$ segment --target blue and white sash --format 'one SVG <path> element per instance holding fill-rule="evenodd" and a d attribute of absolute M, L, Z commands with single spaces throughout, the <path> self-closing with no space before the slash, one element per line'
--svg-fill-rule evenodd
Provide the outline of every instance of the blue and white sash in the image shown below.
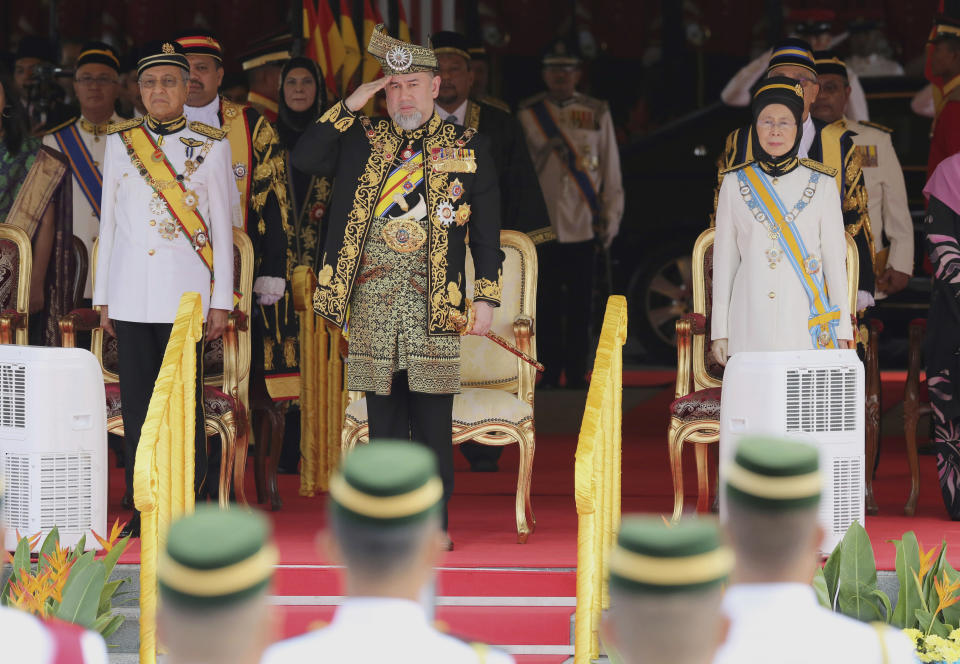
<path fill-rule="evenodd" d="M 94 213 L 99 218 L 101 213 L 102 175 L 77 128 L 75 123 L 53 134 L 61 152 L 68 158 L 74 175 Z"/>

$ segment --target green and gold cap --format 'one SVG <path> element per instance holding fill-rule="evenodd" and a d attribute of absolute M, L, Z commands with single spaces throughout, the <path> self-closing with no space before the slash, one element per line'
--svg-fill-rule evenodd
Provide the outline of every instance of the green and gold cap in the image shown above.
<path fill-rule="evenodd" d="M 342 516 L 358 521 L 382 525 L 401 525 L 421 520 L 438 511 L 442 503 L 443 485 L 437 471 L 437 463 L 434 453 L 424 446 L 406 441 L 386 441 L 377 441 L 357 448 L 347 456 L 340 470 L 330 480 L 330 507 Z"/>
<path fill-rule="evenodd" d="M 810 444 L 763 436 L 752 436 L 741 439 L 733 460 L 726 472 L 726 490 L 728 499 L 759 508 L 774 510 L 783 510 L 816 506 L 821 496 L 822 483 L 817 449 Z"/>
<path fill-rule="evenodd" d="M 623 517 L 616 545 L 612 553 L 609 564 L 611 585 L 630 592 L 657 593 L 671 593 L 703 589 L 722 583 L 733 567 L 734 553 L 722 543 L 720 529 L 714 519 L 683 519 L 673 525 L 658 517 L 634 515 Z"/>
<path fill-rule="evenodd" d="M 380 63 L 385 76 L 425 72 L 435 72 L 438 68 L 438 63 L 432 46 L 421 46 L 408 43 L 390 36 L 387 32 L 383 24 L 378 24 L 372 32 L 367 50 Z"/>
<path fill-rule="evenodd" d="M 160 591 L 164 600 L 188 607 L 210 607 L 227 605 L 252 596 L 266 588 L 273 576 L 275 566 L 278 561 L 278 552 L 271 540 L 269 520 L 258 513 L 233 508 L 222 510 L 214 506 L 201 506 L 193 513 L 174 523 L 169 530 L 165 550 L 160 553 L 158 564 L 158 578 Z"/>

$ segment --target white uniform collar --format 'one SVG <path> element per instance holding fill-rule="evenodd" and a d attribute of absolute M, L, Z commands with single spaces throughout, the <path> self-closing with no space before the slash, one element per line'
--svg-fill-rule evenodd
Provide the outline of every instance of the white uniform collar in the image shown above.
<path fill-rule="evenodd" d="M 793 606 L 809 605 L 813 606 L 818 605 L 814 589 L 810 585 L 798 583 L 746 583 L 730 585 L 726 590 L 723 601 L 724 608 L 733 615 L 745 612 L 769 609 L 770 604 L 773 599 L 778 603 L 788 603 Z"/>
<path fill-rule="evenodd" d="M 450 115 L 454 115 L 456 124 L 463 125 L 465 124 L 465 117 L 468 100 L 465 99 L 460 106 L 451 113 L 437 105 L 435 103 L 436 111 L 444 121 L 447 121 Z"/>
<path fill-rule="evenodd" d="M 221 101 L 218 95 L 212 101 L 205 105 L 200 107 L 195 107 L 187 105 L 184 106 L 184 111 L 189 121 L 198 121 L 216 128 L 221 128 L 221 123 L 218 114 L 219 114 Z"/>
<path fill-rule="evenodd" d="M 339 623 L 360 622 L 375 624 L 382 620 L 400 629 L 430 628 L 423 608 L 419 603 L 406 599 L 374 597 L 347 597 L 335 613 L 332 625 Z"/>
<path fill-rule="evenodd" d="M 802 129 L 802 134 L 798 151 L 798 157 L 803 158 L 809 157 L 809 151 L 815 137 L 816 129 L 812 115 L 808 115 L 807 119 L 803 122 Z"/>

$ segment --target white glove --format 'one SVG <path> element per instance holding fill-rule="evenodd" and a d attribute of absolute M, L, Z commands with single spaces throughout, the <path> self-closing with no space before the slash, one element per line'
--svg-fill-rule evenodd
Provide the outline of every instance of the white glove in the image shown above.
<path fill-rule="evenodd" d="M 872 294 L 863 290 L 858 290 L 856 303 L 857 311 L 859 312 L 875 305 L 875 300 Z"/>
<path fill-rule="evenodd" d="M 280 300 L 284 295 L 286 282 L 283 278 L 277 277 L 261 276 L 256 279 L 252 289 L 257 296 L 257 304 L 264 306 L 269 306 L 274 304 Z"/>
<path fill-rule="evenodd" d="M 711 351 L 716 361 L 722 366 L 726 365 L 728 358 L 728 339 L 717 339 L 712 342 Z"/>

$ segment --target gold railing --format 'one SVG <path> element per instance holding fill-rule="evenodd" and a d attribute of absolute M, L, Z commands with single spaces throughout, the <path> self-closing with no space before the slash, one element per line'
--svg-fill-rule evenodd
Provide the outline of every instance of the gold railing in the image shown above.
<path fill-rule="evenodd" d="M 134 502 L 141 515 L 140 628 L 139 664 L 156 664 L 157 561 L 171 522 L 194 509 L 195 412 L 197 359 L 196 346 L 203 334 L 201 297 L 199 293 L 185 293 L 182 297 L 147 412 L 137 449 L 134 476 Z"/>
<path fill-rule="evenodd" d="M 622 390 L 622 349 L 627 333 L 627 304 L 624 296 L 614 295 L 608 299 L 576 452 L 575 471 L 575 500 L 578 517 L 577 564 L 577 590 L 575 624 L 575 664 L 586 664 L 599 657 L 599 630 L 602 610 L 610 606 L 607 583 L 608 559 L 620 520 Z"/>
<path fill-rule="evenodd" d="M 298 266 L 294 271 L 292 283 L 295 309 L 299 315 L 300 331 L 300 360 L 301 382 L 300 406 L 301 414 L 301 451 L 302 457 L 300 495 L 310 497 L 327 490 L 329 477 L 339 462 L 341 431 L 345 407 L 347 402 L 344 377 L 344 366 L 340 349 L 343 339 L 342 331 L 314 314 L 312 301 L 316 285 L 316 274 L 307 266 Z"/>

